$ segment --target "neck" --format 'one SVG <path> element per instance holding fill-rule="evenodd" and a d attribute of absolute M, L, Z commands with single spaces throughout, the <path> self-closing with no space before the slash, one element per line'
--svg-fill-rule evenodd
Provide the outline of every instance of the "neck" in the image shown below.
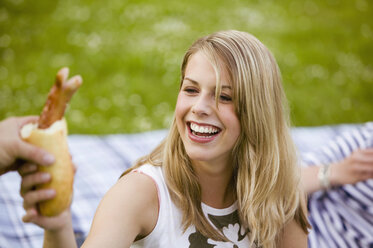
<path fill-rule="evenodd" d="M 235 199 L 235 194 L 232 175 L 233 175 L 233 167 L 229 164 L 220 164 L 220 165 L 216 163 L 212 164 L 204 161 L 194 162 L 192 164 L 198 178 L 201 189 L 201 194 L 202 202 L 209 206 L 216 208 L 225 208 L 230 206 L 234 203 Z"/>

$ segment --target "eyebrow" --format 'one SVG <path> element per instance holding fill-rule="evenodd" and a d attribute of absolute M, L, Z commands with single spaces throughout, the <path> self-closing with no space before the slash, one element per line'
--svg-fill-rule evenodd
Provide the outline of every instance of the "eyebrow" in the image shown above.
<path fill-rule="evenodd" d="M 184 80 L 187 80 L 191 82 L 193 84 L 198 85 L 200 84 L 196 81 L 188 77 L 184 77 Z M 222 85 L 222 89 L 227 89 L 231 90 L 233 88 L 231 86 L 227 85 Z"/>

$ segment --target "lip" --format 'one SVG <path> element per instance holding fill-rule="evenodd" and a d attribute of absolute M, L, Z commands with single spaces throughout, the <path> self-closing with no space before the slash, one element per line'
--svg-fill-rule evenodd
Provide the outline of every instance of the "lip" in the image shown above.
<path fill-rule="evenodd" d="M 186 124 L 188 132 L 188 138 L 194 142 L 204 144 L 204 143 L 208 143 L 214 141 L 219 135 L 220 137 L 221 130 L 222 129 L 214 125 L 201 123 L 196 122 L 192 121 L 187 121 Z M 209 136 L 198 136 L 192 133 L 190 126 L 191 123 L 194 123 L 200 126 L 212 126 L 220 130 L 219 131 L 217 134 L 216 134 Z"/>

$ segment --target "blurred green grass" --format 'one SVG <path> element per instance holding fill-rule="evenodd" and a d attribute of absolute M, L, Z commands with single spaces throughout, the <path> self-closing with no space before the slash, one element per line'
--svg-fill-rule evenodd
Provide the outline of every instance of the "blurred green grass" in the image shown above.
<path fill-rule="evenodd" d="M 67 112 L 70 133 L 98 134 L 139 132 L 149 130 L 167 128 L 172 116 L 178 90 L 180 74 L 179 69 L 184 52 L 195 39 L 218 30 L 235 29 L 250 32 L 260 39 L 274 54 L 282 71 L 285 90 L 290 103 L 293 124 L 297 126 L 310 126 L 341 123 L 355 123 L 373 120 L 373 2 L 365 0 L 315 0 L 251 1 L 243 0 L 221 1 L 203 1 L 197 0 L 181 1 L 163 0 L 151 1 L 147 0 L 129 1 L 122 0 L 100 1 L 77 0 L 53 1 L 0 0 L 0 119 L 15 115 L 39 114 L 58 69 L 64 66 L 70 67 L 71 75 L 81 74 L 84 80 L 83 86 L 74 97 Z"/>

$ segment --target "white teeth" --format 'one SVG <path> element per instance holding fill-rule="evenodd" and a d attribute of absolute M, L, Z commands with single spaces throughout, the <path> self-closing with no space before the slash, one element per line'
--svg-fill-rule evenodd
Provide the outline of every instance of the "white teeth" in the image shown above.
<path fill-rule="evenodd" d="M 191 123 L 190 126 L 192 130 L 192 131 L 200 133 L 215 133 L 219 131 L 217 128 L 210 126 L 206 127 L 208 126 L 200 126 L 194 123 Z"/>

